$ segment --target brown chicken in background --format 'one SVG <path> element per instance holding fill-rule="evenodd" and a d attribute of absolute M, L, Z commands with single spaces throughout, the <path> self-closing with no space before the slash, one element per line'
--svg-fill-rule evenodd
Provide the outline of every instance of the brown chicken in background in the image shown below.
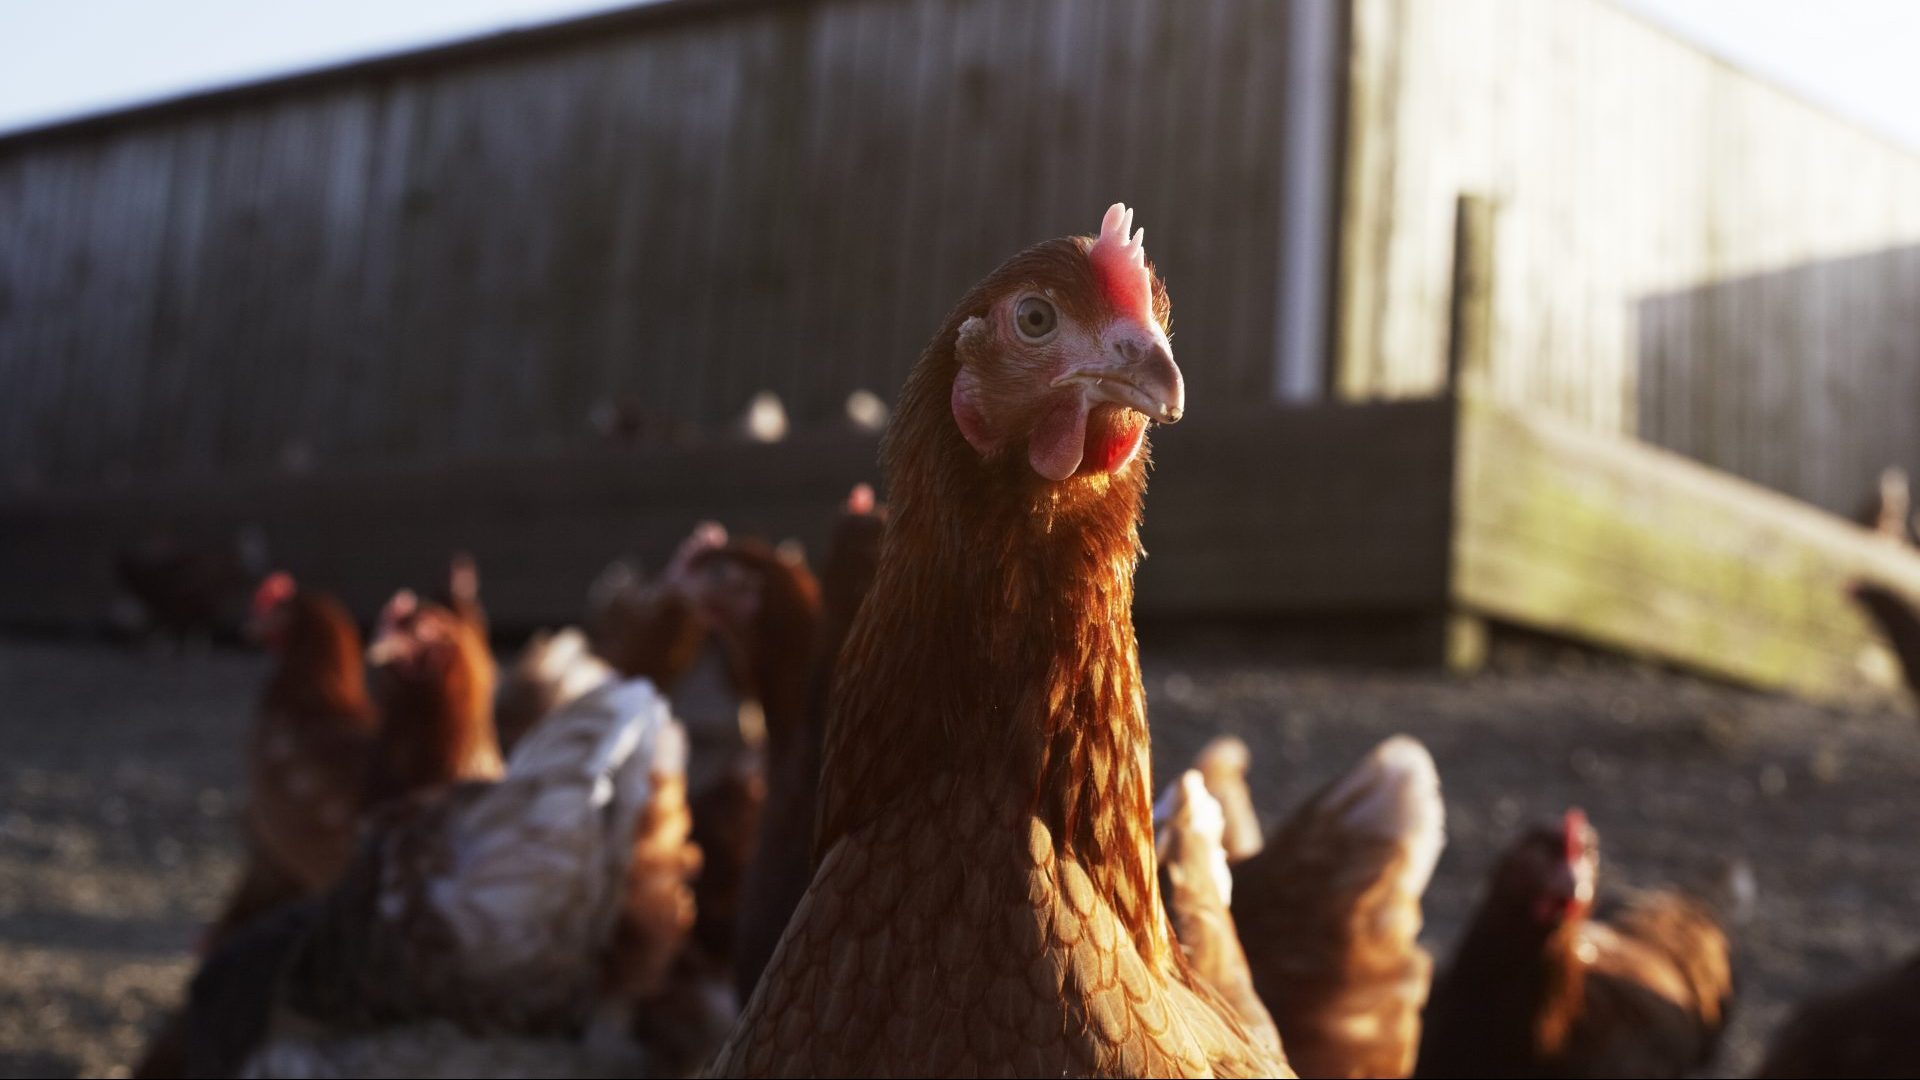
<path fill-rule="evenodd" d="M 1260 852 L 1232 867 L 1232 911 L 1257 991 L 1278 1029 L 1290 1061 L 1304 1077 L 1405 1077 L 1412 1072 L 1421 1037 L 1421 1012 L 1432 984 L 1432 958 L 1417 940 L 1423 924 L 1422 900 L 1445 841 L 1445 815 L 1436 768 L 1424 745 L 1405 735 L 1386 739 L 1354 768 L 1314 793 L 1267 838 Z M 1234 768 L 1222 768 L 1217 748 L 1212 757 L 1217 778 L 1231 779 Z"/>
<path fill-rule="evenodd" d="M 181 644 L 190 639 L 208 640 L 233 634 L 248 615 L 246 608 L 249 595 L 269 570 L 266 536 L 257 526 L 248 525 L 217 541 L 184 537 L 167 528 L 152 529 L 115 553 L 114 578 L 118 593 L 112 615 L 116 628 L 135 635 L 152 631 L 164 632 Z"/>
<path fill-rule="evenodd" d="M 1607 921 L 1592 916 L 1599 859 L 1597 836 L 1579 810 L 1571 810 L 1557 829 L 1539 829 L 1521 838 L 1503 855 L 1449 968 L 1434 988 L 1416 1076 L 1429 1077 L 1681 1077 L 1707 1064 L 1716 1052 L 1733 998 L 1731 947 L 1727 933 L 1709 905 L 1674 892 L 1640 894 Z"/>
<path fill-rule="evenodd" d="M 595 652 L 624 677 L 647 677 L 669 694 L 700 658 L 707 636 L 684 592 L 664 586 L 682 573 L 687 562 L 700 551 L 726 544 L 726 531 L 717 525 L 703 524 L 683 543 L 663 573 L 661 582 L 648 582 L 637 568 L 626 562 L 612 563 L 590 587 L 584 628 Z"/>
<path fill-rule="evenodd" d="M 1165 791 L 1155 808 L 1160 881 L 1179 946 L 1197 972 L 1228 1000 L 1245 1027 L 1276 1053 L 1282 1044 L 1273 1018 L 1259 998 L 1230 908 L 1234 884 L 1225 843 L 1226 813 L 1197 770 L 1188 770 Z"/>
<path fill-rule="evenodd" d="M 872 584 L 885 525 L 885 507 L 877 507 L 872 489 L 864 484 L 853 489 L 832 534 L 820 578 L 820 623 L 809 672 L 805 699 L 796 710 L 769 708 L 766 714 L 766 796 L 762 822 L 744 878 L 734 953 L 735 986 L 742 1002 L 750 996 L 811 878 L 815 809 L 833 673 L 854 617 Z M 798 592 L 797 583 L 785 588 Z"/>
<path fill-rule="evenodd" d="M 758 704 L 764 731 L 790 732 L 805 726 L 821 611 L 819 584 L 801 558 L 752 539 L 734 539 L 722 546 L 705 549 L 688 562 L 681 584 L 701 621 L 724 647 L 741 696 Z M 731 977 L 745 876 L 762 827 L 767 790 L 765 737 L 733 748 L 726 767 L 693 796 L 694 837 L 706 863 L 694 890 L 699 912 L 693 936 L 707 955 L 721 962 Z M 710 752 L 730 752 L 722 746 Z"/>
<path fill-rule="evenodd" d="M 1920 1075 L 1920 955 L 1914 955 L 1900 965 L 1820 995 L 1800 1004 L 1775 1034 L 1758 1075 L 1764 1078 L 1904 1078 Z M 1896 592 L 1877 584 L 1857 583 L 1849 587 L 1850 595 L 1870 613 L 1899 656 L 1909 691 L 1920 696 L 1920 614 Z"/>
<path fill-rule="evenodd" d="M 1920 954 L 1900 966 L 1800 1004 L 1776 1033 L 1757 1075 L 1765 1080 L 1828 1078 L 1835 1080 L 1905 1080 L 1920 1075 Z"/>
<path fill-rule="evenodd" d="M 1887 539 L 1900 544 L 1912 544 L 1915 539 L 1910 478 L 1905 469 L 1890 465 L 1881 470 L 1874 493 L 1856 512 L 1854 520 Z"/>
<path fill-rule="evenodd" d="M 277 1003 L 256 1046 L 243 1046 L 252 1074 L 281 1076 L 510 1075 L 605 1075 L 656 1071 L 641 1049 L 624 1040 L 626 1003 L 608 996 L 656 989 L 687 928 L 683 736 L 650 683 L 606 683 L 534 729 L 516 752 L 505 778 L 440 786 L 385 805 L 374 817 L 368 838 L 342 881 L 265 944 L 278 952 L 232 968 L 227 974 L 270 979 L 267 990 Z M 636 890 L 660 909 L 610 950 Z M 221 1016 L 201 1015 L 198 1026 L 218 1035 Z M 229 1003 L 242 1000 L 230 984 L 219 997 Z"/>
<path fill-rule="evenodd" d="M 259 585 L 252 600 L 251 629 L 275 659 L 246 746 L 248 796 L 242 820 L 248 850 L 240 879 L 200 944 L 207 955 L 256 918 L 332 884 L 346 866 L 355 845 L 371 750 L 377 737 L 378 721 L 366 688 L 359 630 L 342 604 L 320 591 L 301 588 L 290 575 L 276 572 Z M 132 1074 L 139 1077 L 187 1076 L 185 1012 L 174 1014 L 159 1028 Z"/>
<path fill-rule="evenodd" d="M 1176 948 L 1156 879 L 1147 721 L 1132 614 L 1148 423 L 1179 420 L 1185 393 L 1165 335 L 1169 307 L 1124 207 L 1112 207 L 1098 237 L 1046 241 L 1010 259 L 961 299 L 909 376 L 884 445 L 891 509 L 878 572 L 840 659 L 824 759 L 815 876 L 713 1072 L 719 1075 L 1291 1075 L 1283 1059 L 1258 1042 Z"/>
<path fill-rule="evenodd" d="M 360 633 L 341 603 L 321 592 L 300 588 L 288 574 L 274 574 L 261 584 L 254 599 L 254 628 L 275 660 L 247 746 L 248 794 L 244 821 L 253 858 L 267 875 L 284 879 L 294 890 L 229 908 L 220 923 L 228 928 L 276 904 L 330 885 L 344 867 L 353 850 L 370 753 L 380 726 L 366 687 Z"/>
<path fill-rule="evenodd" d="M 1869 582 L 1856 582 L 1849 587 L 1849 593 L 1876 623 L 1897 658 L 1910 693 L 1920 695 L 1920 612 L 1900 594 L 1885 586 Z"/>
<path fill-rule="evenodd" d="M 401 591 L 383 609 L 376 638 L 367 651 L 382 725 L 365 795 L 368 808 L 422 789 L 460 781 L 498 778 L 504 767 L 492 719 L 496 671 L 491 652 L 470 621 L 440 605 L 420 602 L 411 592 Z"/>
<path fill-rule="evenodd" d="M 467 551 L 454 552 L 449 562 L 445 606 L 473 628 L 483 642 L 490 637 L 490 621 L 480 596 L 480 578 L 477 560 Z"/>

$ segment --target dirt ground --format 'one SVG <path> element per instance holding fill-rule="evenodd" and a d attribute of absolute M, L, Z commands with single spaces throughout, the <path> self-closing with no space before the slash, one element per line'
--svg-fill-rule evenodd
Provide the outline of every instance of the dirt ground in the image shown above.
<path fill-rule="evenodd" d="M 1409 731 L 1433 749 L 1447 792 L 1450 841 L 1428 901 L 1428 939 L 1443 959 L 1500 845 L 1518 829 L 1577 803 L 1588 811 L 1604 840 L 1603 885 L 1708 881 L 1726 855 L 1748 857 L 1760 884 L 1757 912 L 1742 934 L 1742 1002 L 1716 1074 L 1738 1076 L 1753 1068 L 1768 1032 L 1795 998 L 1919 948 L 1920 847 L 1913 828 L 1920 817 L 1920 724 L 1901 712 L 1838 712 L 1626 664 L 1534 648 L 1503 650 L 1489 673 L 1464 681 L 1437 674 L 1277 666 L 1247 639 L 1183 634 L 1165 642 L 1147 634 L 1147 670 L 1161 777 L 1217 731 L 1240 733 L 1255 751 L 1259 808 L 1272 818 L 1390 734 Z M 189 947 L 235 872 L 238 745 L 263 662 L 238 651 L 175 656 L 80 644 L 9 640 L 0 651 L 0 1076 L 121 1075 L 190 970 Z"/>

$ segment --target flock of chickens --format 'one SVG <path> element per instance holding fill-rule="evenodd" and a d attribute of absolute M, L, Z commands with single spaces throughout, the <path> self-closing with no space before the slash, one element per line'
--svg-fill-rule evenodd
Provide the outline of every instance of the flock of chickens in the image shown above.
<path fill-rule="evenodd" d="M 1268 831 L 1253 814 L 1246 746 L 1220 738 L 1155 798 L 1131 605 L 1151 424 L 1180 420 L 1185 388 L 1168 343 L 1169 302 L 1123 207 L 1112 208 L 1098 236 L 1050 240 L 1015 256 L 963 297 L 922 356 L 901 395 L 884 447 L 890 505 L 856 488 L 816 574 L 799 553 L 701 525 L 655 576 L 617 565 L 592 586 L 580 627 L 540 636 L 497 672 L 474 564 L 456 557 L 442 596 L 394 595 L 368 644 L 340 602 L 279 572 L 254 590 L 253 630 L 275 657 L 248 746 L 247 869 L 204 939 L 199 971 L 135 1075 L 284 1077 L 798 1075 L 1681 1076 L 1710 1060 L 1735 997 L 1730 932 L 1752 889 L 1736 872 L 1715 896 L 1642 893 L 1599 913 L 1597 834 L 1579 811 L 1515 839 L 1441 976 L 1419 941 L 1423 895 L 1445 840 L 1438 774 L 1418 740 L 1392 737 Z M 1920 958 L 1845 995 L 1806 1006 L 1779 1036 L 1765 1076 L 1913 1076 L 1920 1062 Z M 1865 593 L 1900 642 L 1920 643 L 1920 621 L 1891 594 Z"/>

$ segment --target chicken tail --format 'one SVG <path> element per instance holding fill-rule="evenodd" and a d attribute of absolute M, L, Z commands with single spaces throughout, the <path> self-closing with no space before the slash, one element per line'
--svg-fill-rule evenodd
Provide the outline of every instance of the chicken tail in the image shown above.
<path fill-rule="evenodd" d="M 1444 813 L 1436 767 L 1423 745 L 1408 736 L 1396 736 L 1379 745 L 1352 770 L 1315 793 L 1274 832 L 1262 853 L 1235 868 L 1236 894 L 1233 911 L 1260 996 L 1274 1017 L 1288 1054 L 1302 1076 L 1406 1076 L 1411 1069 L 1419 1040 L 1420 1014 L 1430 988 L 1432 961 L 1417 939 L 1423 920 L 1421 901 L 1444 843 Z"/>
<path fill-rule="evenodd" d="M 1357 835 L 1398 842 L 1407 857 L 1399 863 L 1397 889 L 1415 898 L 1425 892 L 1445 842 L 1445 813 L 1436 766 L 1425 746 L 1411 736 L 1397 735 L 1378 745 L 1362 762 L 1315 801 Z"/>
<path fill-rule="evenodd" d="M 1264 845 L 1264 838 L 1246 779 L 1251 759 L 1250 751 L 1242 740 L 1233 736 L 1220 736 L 1208 743 L 1195 758 L 1194 767 L 1203 778 L 1208 791 L 1220 803 L 1224 817 L 1224 845 L 1229 863 L 1238 863 L 1258 854 Z"/>
<path fill-rule="evenodd" d="M 1261 1004 L 1230 910 L 1232 875 L 1222 843 L 1227 824 L 1220 804 L 1209 792 L 1199 771 L 1189 770 L 1166 790 L 1155 806 L 1156 843 L 1163 893 L 1178 943 L 1195 973 L 1221 995 L 1250 1033 L 1271 1051 L 1280 1051 L 1279 1035 L 1270 1012 Z"/>

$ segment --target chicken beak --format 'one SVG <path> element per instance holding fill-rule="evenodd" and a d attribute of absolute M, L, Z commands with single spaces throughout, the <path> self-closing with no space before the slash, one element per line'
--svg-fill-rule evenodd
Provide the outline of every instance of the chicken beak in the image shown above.
<path fill-rule="evenodd" d="M 1079 384 L 1090 402 L 1115 404 L 1133 409 L 1161 424 L 1177 423 L 1184 414 L 1184 382 L 1164 334 L 1155 329 L 1125 328 L 1109 334 L 1103 354 L 1093 361 L 1075 366 L 1051 382 L 1054 389 Z"/>

